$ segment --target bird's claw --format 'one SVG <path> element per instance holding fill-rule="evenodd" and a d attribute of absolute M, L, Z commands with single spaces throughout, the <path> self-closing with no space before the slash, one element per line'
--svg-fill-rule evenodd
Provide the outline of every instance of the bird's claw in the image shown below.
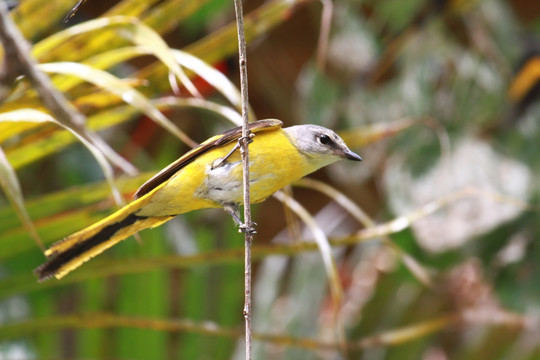
<path fill-rule="evenodd" d="M 249 224 L 243 224 L 239 225 L 239 232 L 246 233 L 253 235 L 257 233 L 256 229 L 254 228 L 258 225 L 256 224 L 258 223 L 252 222 Z"/>
<path fill-rule="evenodd" d="M 253 142 L 253 140 L 254 136 L 255 138 L 255 134 L 253 133 L 249 133 L 248 137 L 247 135 L 248 143 L 249 144 Z M 243 136 L 238 139 L 238 143 L 240 146 L 246 137 Z"/>

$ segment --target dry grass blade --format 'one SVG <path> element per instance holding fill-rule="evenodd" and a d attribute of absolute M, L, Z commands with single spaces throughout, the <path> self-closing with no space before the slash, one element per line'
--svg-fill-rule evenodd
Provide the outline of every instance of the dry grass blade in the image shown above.
<path fill-rule="evenodd" d="M 73 26 L 61 31 L 57 32 L 35 44 L 32 51 L 34 56 L 39 59 L 43 57 L 49 56 L 50 53 L 54 53 L 55 48 L 77 35 L 87 34 L 91 32 L 106 29 L 113 29 L 117 27 L 125 27 L 139 21 L 135 18 L 126 16 L 113 16 L 115 17 L 100 18 L 92 20 Z"/>
<path fill-rule="evenodd" d="M 130 163 L 126 161 L 95 134 L 87 130 L 84 125 L 84 116 L 73 108 L 66 99 L 52 84 L 50 80 L 43 72 L 38 69 L 37 64 L 30 54 L 31 49 L 30 45 L 22 35 L 9 16 L 5 3 L 0 3 L 0 37 L 6 52 L 5 62 L 3 66 L 3 71 L 4 81 L 12 82 L 12 78 L 19 75 L 24 75 L 35 89 L 41 99 L 54 115 L 58 122 L 73 129 L 83 138 L 95 146 L 108 158 L 115 164 L 129 174 L 135 174 L 137 171 Z"/>
<path fill-rule="evenodd" d="M 17 215 L 25 228 L 41 249 L 44 250 L 45 248 L 41 239 L 24 205 L 24 199 L 16 173 L 9 163 L 2 148 L 0 146 L 0 187 L 2 187 L 6 196 L 12 205 Z"/>
<path fill-rule="evenodd" d="M 151 102 L 158 108 L 165 107 L 192 107 L 206 110 L 216 114 L 226 119 L 236 126 L 241 125 L 241 115 L 229 106 L 225 106 L 215 102 L 197 98 L 187 98 L 165 97 L 164 98 L 156 99 Z"/>
<path fill-rule="evenodd" d="M 433 333 L 457 324 L 461 320 L 458 314 L 450 314 L 452 315 L 443 316 L 405 327 L 399 329 L 386 331 L 377 335 L 362 339 L 351 346 L 351 348 L 359 349 L 363 349 L 371 347 L 377 347 L 397 345 L 405 343 L 415 339 L 421 338 Z"/>
<path fill-rule="evenodd" d="M 113 169 L 101 151 L 85 138 L 69 127 L 66 126 L 48 114 L 34 109 L 21 109 L 10 112 L 0 114 L 0 122 L 36 122 L 40 123 L 47 122 L 52 122 L 71 132 L 92 154 L 100 166 L 107 181 L 110 187 L 115 200 L 118 205 L 122 205 L 124 202 L 122 197 L 115 184 Z"/>
<path fill-rule="evenodd" d="M 200 265 L 235 263 L 241 262 L 243 258 L 242 249 L 225 251 L 221 250 L 190 256 L 161 256 L 136 260 L 136 266 L 130 261 L 121 261 L 117 259 L 110 261 L 98 261 L 90 264 L 60 281 L 38 284 L 34 282 L 28 283 L 22 279 L 14 284 L 0 282 L 0 294 L 17 294 L 48 287 L 64 286 L 68 284 L 77 283 L 92 279 L 116 275 L 139 273 L 157 269 L 176 268 L 188 268 Z M 514 205 L 525 210 L 538 210 L 522 202 L 491 192 L 487 192 L 473 188 L 465 188 L 428 204 L 416 210 L 385 223 L 361 230 L 351 235 L 343 237 L 330 239 L 329 244 L 334 247 L 351 245 L 393 234 L 401 231 L 409 226 L 414 222 L 456 201 L 471 196 L 483 196 Z M 320 244 L 311 242 L 296 242 L 298 243 L 267 246 L 255 246 L 253 250 L 253 259 L 260 259 L 265 257 L 278 255 L 291 256 L 308 251 L 316 251 Z M 62 221 L 62 218 L 46 222 L 54 225 L 54 221 Z M 318 227 L 316 232 L 324 234 Z M 77 214 L 70 214 L 64 216 L 73 216 Z M 333 260 L 330 253 L 330 261 Z"/>
<path fill-rule="evenodd" d="M 452 203 L 464 198 L 474 196 L 479 196 L 491 199 L 498 202 L 509 204 L 525 211 L 538 210 L 523 201 L 508 197 L 492 191 L 488 191 L 474 187 L 466 187 L 449 194 L 443 197 L 433 201 L 405 215 L 400 216 L 384 224 L 381 224 L 359 231 L 362 237 L 366 236 L 370 238 L 374 237 L 383 236 L 401 231 L 407 228 L 413 223 L 431 214 Z"/>
<path fill-rule="evenodd" d="M 178 50 L 173 50 L 173 53 L 178 63 L 194 72 L 215 88 L 217 90 L 237 109 L 241 109 L 241 94 L 231 81 L 223 74 L 200 59 L 184 51 Z M 248 104 L 248 108 L 250 121 L 256 120 L 255 114 Z"/>
<path fill-rule="evenodd" d="M 121 328 L 123 327 L 155 330 L 153 331 L 183 332 L 239 338 L 244 334 L 240 329 L 224 327 L 212 322 L 198 322 L 181 319 L 162 319 L 124 316 L 107 313 L 95 313 L 44 318 L 3 326 L 0 330 L 0 340 L 7 340 L 19 337 L 24 335 L 37 334 L 47 331 L 69 329 Z M 423 338 L 436 332 L 456 326 L 464 321 L 463 314 L 459 313 L 453 313 L 392 330 L 385 331 L 375 335 L 366 337 L 354 342 L 349 342 L 345 344 L 348 349 L 355 350 L 403 344 L 415 339 Z M 331 349 L 340 350 L 341 344 L 313 339 L 254 332 L 253 339 L 277 345 L 296 347 L 315 350 Z M 520 329 L 523 325 L 523 317 L 518 319 L 514 317 L 510 326 Z"/>
<path fill-rule="evenodd" d="M 173 73 L 178 79 L 194 97 L 202 98 L 197 89 L 176 61 L 172 51 L 161 37 L 154 30 L 140 22 L 135 22 L 125 26 L 121 27 L 118 32 L 122 36 L 137 45 L 145 47 L 151 51 L 160 61 L 168 67 L 169 71 Z"/>
<path fill-rule="evenodd" d="M 234 263 L 242 261 L 242 252 L 238 250 L 225 251 L 220 250 L 192 256 L 161 256 L 145 259 L 137 259 L 137 267 L 129 261 L 121 261 L 117 259 L 113 261 L 98 261 L 90 264 L 61 281 L 46 283 L 47 286 L 61 286 L 71 283 L 77 283 L 89 279 L 109 276 L 144 272 L 157 269 L 174 268 L 188 268 L 203 264 L 211 264 Z M 508 203 L 523 209 L 537 211 L 537 209 L 514 199 L 508 198 L 496 193 L 488 192 L 473 188 L 466 188 L 450 194 L 409 213 L 387 222 L 361 230 L 348 236 L 331 238 L 329 244 L 334 247 L 352 245 L 361 242 L 371 240 L 399 232 L 406 228 L 416 221 L 454 202 L 467 197 L 476 196 L 481 196 Z M 304 252 L 318 250 L 318 244 L 311 242 L 296 242 L 298 243 L 267 246 L 255 246 L 253 252 L 253 259 L 259 259 L 273 255 L 292 256 Z M 38 219 L 40 224 L 46 224 L 53 227 L 56 222 L 62 223 L 66 221 L 73 222 L 70 217 L 77 216 L 77 212 L 71 212 L 60 216 L 44 219 Z M 0 293 L 8 291 L 2 283 Z M 33 202 L 33 207 L 41 207 L 40 202 Z M 143 182 L 149 175 L 145 175 L 137 183 Z M 80 193 L 86 193 L 88 189 L 80 188 Z M 105 196 L 106 192 L 100 192 L 100 199 Z M 19 291 L 26 291 L 27 286 L 23 286 Z M 71 197 L 77 197 L 76 193 L 72 193 Z M 133 190 L 138 186 L 133 185 Z M 19 283 L 24 284 L 24 280 Z"/>
<path fill-rule="evenodd" d="M 75 76 L 83 79 L 95 85 L 120 97 L 122 100 L 140 110 L 157 123 L 162 126 L 189 146 L 196 147 L 198 144 L 191 139 L 155 107 L 151 103 L 144 95 L 118 78 L 107 72 L 99 70 L 83 64 L 68 62 L 63 62 L 59 63 L 54 63 L 40 64 L 39 66 L 43 71 L 51 73 Z"/>
<path fill-rule="evenodd" d="M 35 162 L 47 156 L 60 151 L 76 141 L 69 130 L 60 130 L 41 138 L 36 139 L 22 147 L 11 148 L 6 154 L 13 168 L 18 169 Z M 162 111 L 177 108 L 198 108 L 218 115 L 234 124 L 240 123 L 241 119 L 240 114 L 229 106 L 225 106 L 211 101 L 195 98 L 180 98 L 168 96 L 151 100 L 152 105 Z M 95 131 L 101 131 L 126 122 L 141 114 L 139 110 L 133 107 L 122 105 L 102 111 L 88 117 L 88 127 Z M 11 137 L 37 126 L 36 123 L 28 127 L 29 122 L 4 126 L 0 122 L 0 141 Z M 80 99 L 76 102 L 80 106 L 98 106 L 109 103 L 113 100 L 109 93 L 96 93 Z"/>
<path fill-rule="evenodd" d="M 340 278 L 337 269 L 330 244 L 323 230 L 317 224 L 307 210 L 291 197 L 287 195 L 282 191 L 278 191 L 272 195 L 284 204 L 296 214 L 306 225 L 310 230 L 314 238 L 322 257 L 326 272 L 328 276 L 333 304 L 333 310 L 336 326 L 339 343 L 344 344 L 346 339 L 344 326 L 340 314 L 340 310 L 343 297 L 343 291 Z"/>
<path fill-rule="evenodd" d="M 373 124 L 368 126 L 364 126 L 352 129 L 343 130 L 338 132 L 345 142 L 352 148 L 361 147 L 381 141 L 383 139 L 394 136 L 411 127 L 421 122 L 422 118 L 412 118 L 409 117 L 391 122 L 379 123 Z"/>
<path fill-rule="evenodd" d="M 378 224 L 372 219 L 360 208 L 345 195 L 329 185 L 322 182 L 307 178 L 296 181 L 295 185 L 313 189 L 325 194 L 349 212 L 353 217 L 367 228 L 374 227 Z M 419 281 L 426 286 L 431 286 L 432 282 L 431 277 L 428 271 L 412 257 L 406 253 L 387 236 L 383 236 L 382 239 L 384 243 L 395 251 L 408 269 L 417 279 Z"/>

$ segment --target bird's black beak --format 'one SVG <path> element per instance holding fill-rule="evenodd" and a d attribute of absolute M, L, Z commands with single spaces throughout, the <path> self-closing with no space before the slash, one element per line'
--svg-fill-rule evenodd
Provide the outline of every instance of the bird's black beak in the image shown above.
<path fill-rule="evenodd" d="M 348 148 L 343 150 L 342 154 L 340 154 L 343 158 L 356 161 L 362 161 L 362 157 L 359 155 L 353 152 L 349 149 Z"/>

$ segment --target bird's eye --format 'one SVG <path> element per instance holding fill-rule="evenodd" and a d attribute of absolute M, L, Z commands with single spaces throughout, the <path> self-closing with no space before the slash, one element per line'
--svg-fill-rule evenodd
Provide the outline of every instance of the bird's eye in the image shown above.
<path fill-rule="evenodd" d="M 327 135 L 320 135 L 318 139 L 321 144 L 325 145 L 330 143 L 331 141 L 330 137 Z"/>

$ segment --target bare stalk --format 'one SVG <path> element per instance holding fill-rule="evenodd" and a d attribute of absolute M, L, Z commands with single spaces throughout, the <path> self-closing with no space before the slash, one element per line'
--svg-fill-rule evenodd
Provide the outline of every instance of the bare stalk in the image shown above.
<path fill-rule="evenodd" d="M 242 107 L 242 137 L 239 141 L 241 146 L 240 149 L 243 163 L 244 217 L 243 229 L 245 236 L 245 302 L 244 306 L 245 330 L 245 346 L 246 360 L 252 360 L 252 335 L 251 312 L 251 248 L 254 231 L 253 224 L 251 220 L 249 180 L 249 160 L 248 145 L 250 137 L 250 131 L 248 125 L 249 121 L 248 114 L 248 89 L 246 44 L 244 30 L 242 0 L 234 0 L 238 37 L 240 78 Z"/>

